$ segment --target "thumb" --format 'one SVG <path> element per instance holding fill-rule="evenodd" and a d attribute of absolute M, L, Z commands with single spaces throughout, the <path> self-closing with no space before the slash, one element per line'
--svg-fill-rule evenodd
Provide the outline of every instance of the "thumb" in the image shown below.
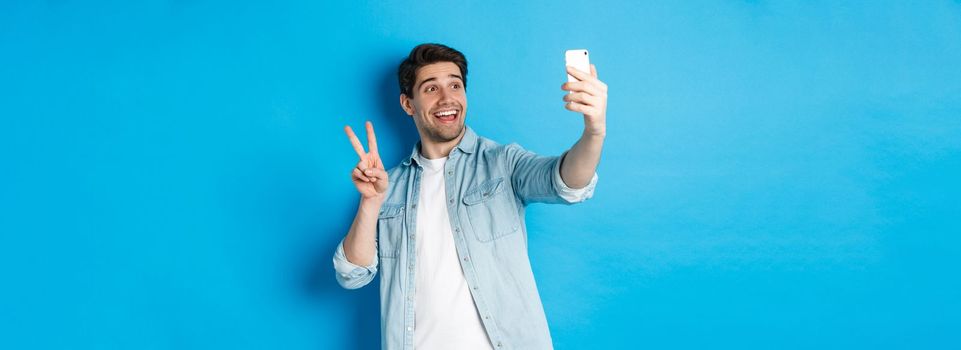
<path fill-rule="evenodd" d="M 382 169 L 378 168 L 369 168 L 364 174 L 369 174 L 368 176 L 373 178 L 375 190 L 379 193 L 385 193 L 388 189 L 388 184 L 389 180 L 388 177 L 388 173 Z"/>
<path fill-rule="evenodd" d="M 375 178 L 379 180 L 386 180 L 388 176 L 386 172 L 382 169 L 377 167 L 372 167 L 365 170 L 364 173 L 366 176 Z"/>

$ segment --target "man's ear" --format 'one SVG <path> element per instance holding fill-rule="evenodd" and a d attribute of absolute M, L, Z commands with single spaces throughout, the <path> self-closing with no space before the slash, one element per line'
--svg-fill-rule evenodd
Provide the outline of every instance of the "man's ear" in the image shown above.
<path fill-rule="evenodd" d="M 400 95 L 400 104 L 401 106 L 408 115 L 413 116 L 414 114 L 414 109 L 412 105 L 412 103 L 410 99 L 406 94 L 402 93 Z"/>

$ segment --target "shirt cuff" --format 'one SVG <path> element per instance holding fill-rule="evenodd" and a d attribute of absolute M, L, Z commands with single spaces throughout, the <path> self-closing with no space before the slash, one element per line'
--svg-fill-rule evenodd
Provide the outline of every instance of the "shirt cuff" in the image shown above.
<path fill-rule="evenodd" d="M 560 173 L 560 166 L 561 160 L 563 160 L 567 153 L 566 151 L 558 161 L 554 173 L 554 187 L 559 196 L 570 203 L 575 203 L 584 201 L 592 197 L 598 178 L 596 171 L 587 185 L 582 188 L 576 189 L 572 189 L 565 184 Z"/>
<path fill-rule="evenodd" d="M 354 264 L 347 260 L 346 256 L 343 249 L 343 240 L 338 245 L 333 259 L 334 267 L 338 276 L 345 280 L 349 280 L 361 277 L 372 273 L 376 273 L 378 263 L 378 259 L 375 258 L 372 264 L 368 266 L 362 266 Z"/>

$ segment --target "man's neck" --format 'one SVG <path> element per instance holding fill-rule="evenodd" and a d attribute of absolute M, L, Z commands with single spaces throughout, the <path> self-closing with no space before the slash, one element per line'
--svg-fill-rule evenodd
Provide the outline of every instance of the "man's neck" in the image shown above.
<path fill-rule="evenodd" d="M 420 151 L 423 156 L 428 159 L 437 159 L 447 157 L 455 146 L 456 147 L 461 141 L 466 133 L 466 125 L 462 130 L 461 134 L 453 140 L 445 142 L 437 142 L 430 140 L 422 135 L 421 138 L 421 149 Z"/>

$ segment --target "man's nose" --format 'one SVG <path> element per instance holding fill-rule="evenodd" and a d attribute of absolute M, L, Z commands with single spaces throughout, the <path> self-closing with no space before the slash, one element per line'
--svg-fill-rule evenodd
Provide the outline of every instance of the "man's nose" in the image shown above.
<path fill-rule="evenodd" d="M 453 100 L 454 92 L 450 90 L 447 88 L 444 88 L 440 89 L 440 96 L 439 96 L 441 101 L 451 101 Z"/>

